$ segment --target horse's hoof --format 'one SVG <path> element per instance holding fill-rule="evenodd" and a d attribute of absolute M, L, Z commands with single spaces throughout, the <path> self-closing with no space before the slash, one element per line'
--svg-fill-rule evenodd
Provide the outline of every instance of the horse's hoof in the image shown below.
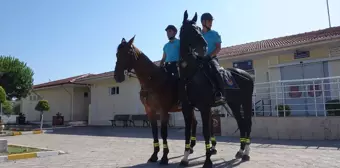
<path fill-rule="evenodd" d="M 235 156 L 236 159 L 239 159 L 243 157 L 243 153 L 241 152 L 237 152 Z"/>
<path fill-rule="evenodd" d="M 250 160 L 250 156 L 248 155 L 243 155 L 242 160 L 243 161 L 249 161 Z"/>
<path fill-rule="evenodd" d="M 187 161 L 183 161 L 183 159 L 180 163 L 180 166 L 184 166 L 185 167 L 189 165 L 189 162 Z"/>
<path fill-rule="evenodd" d="M 209 159 L 210 160 L 206 160 L 203 166 L 203 168 L 212 168 L 213 165 L 211 160 Z"/>
<path fill-rule="evenodd" d="M 162 158 L 160 162 L 161 165 L 168 165 L 168 160 L 169 162 L 168 158 Z"/>
<path fill-rule="evenodd" d="M 151 158 L 147 161 L 150 162 L 157 162 L 158 161 L 158 157 L 156 156 L 151 156 Z"/>
<path fill-rule="evenodd" d="M 211 153 L 212 155 L 216 155 L 217 154 L 217 150 L 215 149 L 211 149 Z"/>
<path fill-rule="evenodd" d="M 191 155 L 194 151 L 191 147 L 190 149 L 190 153 Z"/>

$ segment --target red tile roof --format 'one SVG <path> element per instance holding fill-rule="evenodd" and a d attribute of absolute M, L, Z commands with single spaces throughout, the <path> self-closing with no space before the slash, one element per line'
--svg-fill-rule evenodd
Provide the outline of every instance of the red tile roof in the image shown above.
<path fill-rule="evenodd" d="M 332 39 L 340 38 L 340 26 L 336 27 L 335 27 L 323 29 L 315 31 L 309 32 L 293 35 L 281 37 L 270 39 L 243 44 L 222 48 L 222 49 L 219 54 L 220 57 L 236 57 L 239 55 L 268 50 L 278 49 L 281 48 L 304 44 L 308 43 L 324 41 Z"/>
<path fill-rule="evenodd" d="M 85 75 L 80 75 L 72 77 L 67 78 L 54 81 L 49 82 L 36 85 L 33 86 L 33 89 L 40 89 L 42 88 L 54 86 L 66 84 L 70 84 L 75 83 L 76 80 L 90 76 L 94 75 L 92 74 L 83 74 Z"/>
<path fill-rule="evenodd" d="M 315 42 L 326 41 L 332 39 L 340 39 L 340 26 L 336 27 L 328 28 L 315 31 L 302 33 L 294 35 L 287 36 L 270 39 L 243 44 L 232 46 L 222 48 L 218 56 L 219 57 L 236 57 L 243 54 L 247 54 L 277 49 L 287 47 Z M 85 79 L 107 77 L 113 76 L 113 71 L 92 75 L 81 78 L 81 80 L 87 80 Z M 158 65 L 160 61 L 153 62 Z"/>

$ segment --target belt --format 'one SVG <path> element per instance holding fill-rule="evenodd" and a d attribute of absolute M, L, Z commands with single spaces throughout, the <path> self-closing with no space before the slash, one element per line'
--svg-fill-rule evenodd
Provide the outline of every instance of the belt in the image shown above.
<path fill-rule="evenodd" d="M 177 64 L 177 61 L 174 61 L 170 62 L 165 62 L 166 65 L 175 64 Z"/>

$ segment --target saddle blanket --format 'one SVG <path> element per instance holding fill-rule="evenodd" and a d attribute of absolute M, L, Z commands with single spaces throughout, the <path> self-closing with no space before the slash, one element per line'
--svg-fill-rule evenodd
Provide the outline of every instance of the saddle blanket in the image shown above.
<path fill-rule="evenodd" d="M 225 84 L 225 89 L 239 89 L 239 87 L 230 71 L 225 69 L 222 66 L 219 70 L 219 72 L 226 85 Z"/>

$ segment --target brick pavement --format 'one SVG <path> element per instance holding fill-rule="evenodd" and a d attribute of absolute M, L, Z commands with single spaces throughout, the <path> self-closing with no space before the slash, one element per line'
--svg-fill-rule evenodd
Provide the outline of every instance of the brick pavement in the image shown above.
<path fill-rule="evenodd" d="M 146 168 L 159 167 L 159 164 L 147 164 L 146 162 L 153 150 L 150 129 L 136 128 L 120 128 L 98 127 L 79 127 L 59 130 L 52 134 L 34 135 L 28 135 L 13 137 L 4 137 L 11 143 L 61 150 L 69 153 L 63 155 L 51 157 L 14 161 L 3 163 L 0 164 L 0 168 L 4 167 L 19 168 L 66 168 L 70 167 L 75 168 L 106 168 L 121 167 Z M 217 145 L 218 154 L 212 157 L 215 167 L 219 168 L 226 167 L 255 168 L 329 168 L 340 168 L 340 142 L 330 141 L 301 141 L 253 140 L 251 155 L 251 161 L 242 163 L 233 160 L 235 154 L 239 147 L 236 138 L 218 137 L 218 147 Z M 169 157 L 169 166 L 161 166 L 168 168 L 179 167 L 178 164 L 182 158 L 184 142 L 182 133 L 177 130 L 172 129 L 169 133 L 170 138 L 168 142 L 170 150 Z M 195 153 L 188 158 L 194 158 L 190 163 L 190 167 L 202 167 L 204 160 L 204 145 L 202 141 L 199 141 L 195 148 Z M 161 158 L 162 151 L 158 154 Z M 199 140 L 203 139 L 200 135 Z"/>

